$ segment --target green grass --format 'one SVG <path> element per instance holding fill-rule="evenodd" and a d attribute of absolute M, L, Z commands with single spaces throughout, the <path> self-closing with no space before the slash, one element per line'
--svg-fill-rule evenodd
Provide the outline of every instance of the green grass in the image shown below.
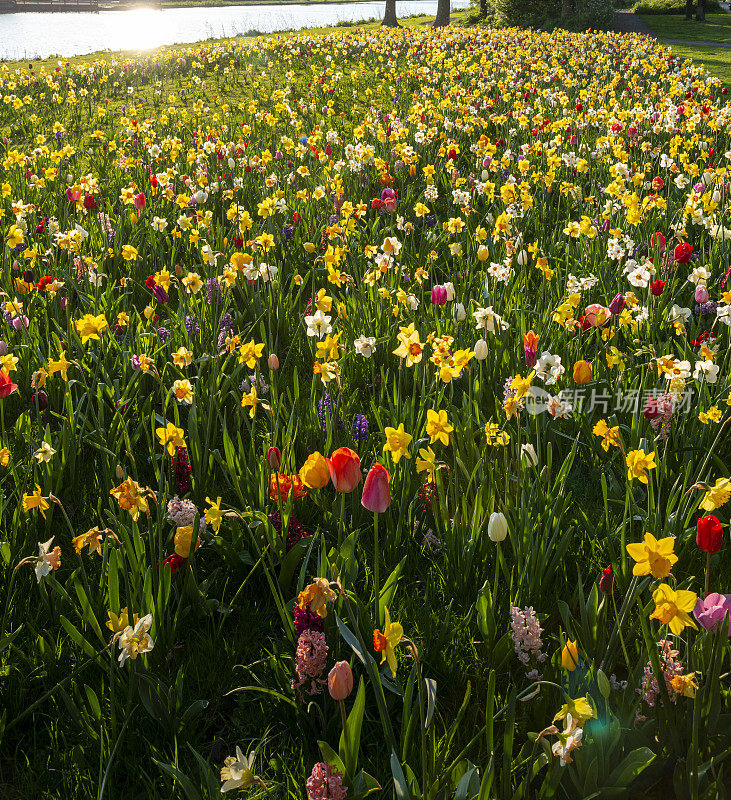
<path fill-rule="evenodd" d="M 727 85 L 731 85 L 731 48 L 720 48 L 672 45 L 672 49 L 673 53 L 679 56 L 692 59 L 696 63 L 701 64 L 707 68 L 711 74 L 726 82 Z"/>
<path fill-rule="evenodd" d="M 714 42 L 731 43 L 731 14 L 721 13 L 717 14 L 707 14 L 707 23 L 699 23 L 694 20 L 690 21 L 681 16 L 673 15 L 655 15 L 639 14 L 640 18 L 647 23 L 655 36 L 661 39 L 671 39 Z"/>

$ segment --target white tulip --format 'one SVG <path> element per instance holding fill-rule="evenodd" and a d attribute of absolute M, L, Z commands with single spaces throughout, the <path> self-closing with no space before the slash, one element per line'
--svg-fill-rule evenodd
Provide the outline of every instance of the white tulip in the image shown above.
<path fill-rule="evenodd" d="M 506 518 L 504 514 L 500 512 L 493 512 L 490 517 L 488 525 L 488 535 L 491 541 L 496 542 L 501 542 L 506 538 L 508 531 L 508 527 Z"/>

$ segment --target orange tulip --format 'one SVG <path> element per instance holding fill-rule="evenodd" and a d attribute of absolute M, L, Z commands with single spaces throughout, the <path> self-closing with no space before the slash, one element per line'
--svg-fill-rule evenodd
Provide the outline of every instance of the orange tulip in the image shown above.
<path fill-rule="evenodd" d="M 351 493 L 360 482 L 362 478 L 360 463 L 360 459 L 357 453 L 346 447 L 341 447 L 334 451 L 331 457 L 328 461 L 330 476 L 336 491 L 346 493 Z"/>
<path fill-rule="evenodd" d="M 285 501 L 289 496 L 292 485 L 289 475 L 278 473 L 273 473 L 270 477 L 270 499 Z"/>
<path fill-rule="evenodd" d="M 580 385 L 584 385 L 591 381 L 593 374 L 593 370 L 591 364 L 583 360 L 580 360 L 575 363 L 573 373 L 573 378 L 576 383 Z"/>

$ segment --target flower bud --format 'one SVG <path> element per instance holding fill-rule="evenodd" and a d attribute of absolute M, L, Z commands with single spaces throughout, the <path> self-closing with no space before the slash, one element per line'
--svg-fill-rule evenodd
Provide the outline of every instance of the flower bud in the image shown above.
<path fill-rule="evenodd" d="M 455 303 L 453 310 L 453 316 L 457 322 L 463 322 L 466 318 L 466 313 L 464 305 L 461 303 Z"/>
<path fill-rule="evenodd" d="M 447 301 L 447 291 L 445 286 L 437 284 L 432 287 L 431 294 L 430 298 L 433 305 L 444 305 Z"/>
<path fill-rule="evenodd" d="M 584 360 L 579 360 L 574 364 L 573 377 L 574 381 L 579 385 L 585 385 L 591 381 L 593 374 L 592 366 Z"/>
<path fill-rule="evenodd" d="M 269 447 L 267 454 L 267 459 L 269 466 L 272 470 L 277 470 L 280 468 L 282 460 L 281 452 L 279 448 L 275 446 L 271 446 L 273 447 Z"/>
<path fill-rule="evenodd" d="M 488 525 L 488 535 L 491 541 L 496 542 L 501 542 L 506 538 L 508 530 L 507 521 L 505 515 L 501 512 L 493 512 L 490 517 Z"/>
<path fill-rule="evenodd" d="M 527 462 L 534 466 L 538 466 L 538 458 L 537 454 L 533 445 L 529 443 L 521 445 L 521 459 L 525 462 Z"/>
<path fill-rule="evenodd" d="M 279 360 L 276 354 L 272 353 L 269 357 L 267 362 L 270 370 L 275 371 L 279 369 Z"/>
<path fill-rule="evenodd" d="M 480 339 L 475 343 L 474 348 L 475 358 L 480 361 L 485 360 L 488 354 L 488 347 L 487 343 L 484 339 Z"/>
<path fill-rule="evenodd" d="M 599 582 L 599 588 L 602 593 L 606 595 L 611 595 L 614 591 L 614 578 L 611 564 L 603 569 Z"/>
<path fill-rule="evenodd" d="M 696 539 L 698 547 L 705 552 L 711 554 L 717 553 L 721 548 L 723 536 L 723 531 L 720 522 L 716 516 L 709 515 L 701 518 L 697 522 L 697 530 Z"/>
<path fill-rule="evenodd" d="M 695 299 L 696 303 L 702 304 L 708 302 L 709 298 L 709 295 L 707 287 L 705 284 L 697 284 L 695 291 Z"/>
<path fill-rule="evenodd" d="M 351 694 L 353 687 L 353 676 L 351 668 L 347 661 L 339 661 L 333 666 L 328 675 L 328 689 L 330 694 L 333 699 L 339 702 L 344 700 Z"/>
<path fill-rule="evenodd" d="M 617 294 L 608 306 L 609 310 L 613 315 L 617 315 L 621 313 L 624 308 L 625 304 L 625 299 L 623 294 Z"/>
<path fill-rule="evenodd" d="M 578 650 L 576 641 L 569 641 L 566 642 L 561 654 L 561 658 L 562 666 L 571 673 L 578 665 Z"/>

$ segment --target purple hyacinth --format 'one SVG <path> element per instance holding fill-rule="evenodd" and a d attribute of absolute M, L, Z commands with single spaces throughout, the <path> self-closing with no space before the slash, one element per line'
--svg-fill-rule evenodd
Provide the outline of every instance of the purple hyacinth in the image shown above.
<path fill-rule="evenodd" d="M 328 417 L 332 418 L 334 422 L 336 422 L 339 429 L 342 429 L 342 421 L 340 417 L 336 401 L 330 395 L 326 393 L 322 399 L 318 403 L 318 413 L 323 431 L 327 431 L 327 425 Z"/>
<path fill-rule="evenodd" d="M 169 338 L 170 332 L 167 328 L 161 326 L 157 329 L 157 333 L 161 341 L 164 342 Z"/>
<path fill-rule="evenodd" d="M 287 241 L 291 241 L 293 237 L 294 233 L 294 227 L 291 225 L 284 225 L 282 229 L 282 235 L 283 239 Z"/>
<path fill-rule="evenodd" d="M 197 334 L 200 332 L 200 328 L 194 315 L 189 315 L 185 317 L 184 322 L 188 335 L 192 336 Z"/>
<path fill-rule="evenodd" d="M 152 293 L 156 300 L 162 304 L 166 304 L 169 300 L 169 296 L 167 292 L 163 287 L 156 284 L 152 289 Z"/>
<path fill-rule="evenodd" d="M 206 284 L 207 300 L 209 305 L 211 305 L 215 295 L 215 302 L 219 305 L 222 301 L 222 293 L 220 283 L 216 280 L 207 279 Z"/>
<path fill-rule="evenodd" d="M 217 348 L 219 350 L 225 346 L 227 337 L 234 331 L 233 319 L 231 313 L 225 312 L 221 318 L 219 332 L 217 342 Z"/>
<path fill-rule="evenodd" d="M 694 311 L 695 315 L 699 316 L 706 315 L 710 315 L 715 314 L 718 304 L 716 301 L 711 300 L 705 303 L 696 305 Z"/>
<path fill-rule="evenodd" d="M 355 415 L 352 426 L 352 436 L 353 440 L 363 440 L 367 438 L 369 433 L 369 424 L 365 415 L 360 413 Z"/>

